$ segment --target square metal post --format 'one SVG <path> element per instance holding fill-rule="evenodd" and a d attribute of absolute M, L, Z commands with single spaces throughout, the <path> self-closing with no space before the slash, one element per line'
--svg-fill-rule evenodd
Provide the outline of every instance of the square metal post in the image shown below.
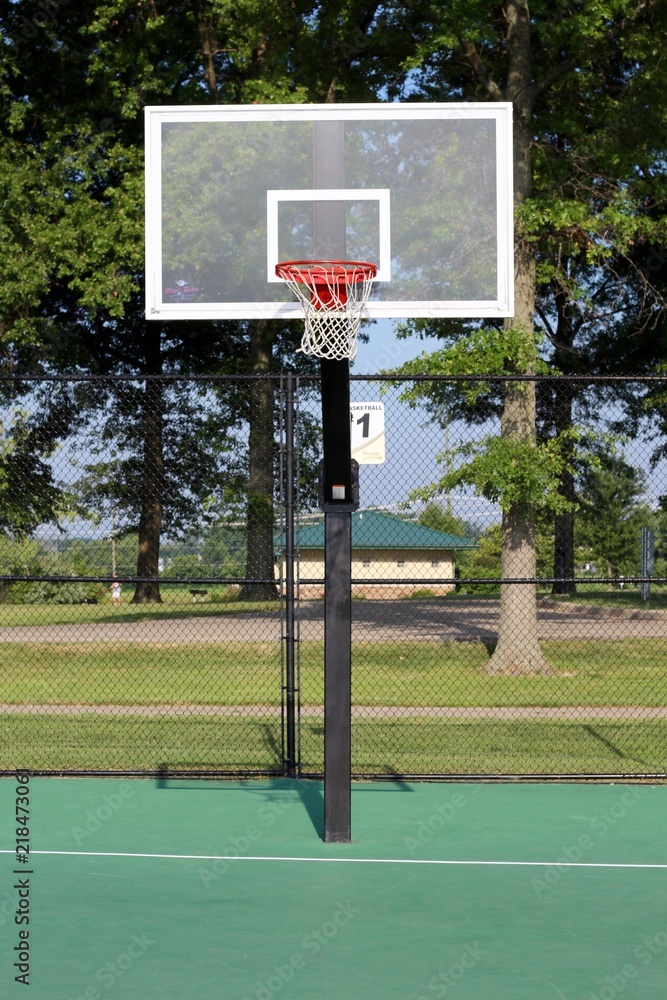
<path fill-rule="evenodd" d="M 322 507 L 325 512 L 325 639 L 324 660 L 325 684 L 324 841 L 329 842 L 349 842 L 351 834 L 351 514 L 353 500 L 350 443 L 350 424 L 349 361 L 335 361 L 323 359 L 321 364 L 323 443 L 324 458 Z M 344 123 L 339 121 L 313 123 L 313 183 L 315 188 L 345 188 L 344 147 Z M 313 257 L 317 259 L 344 259 L 346 255 L 345 204 L 336 202 L 314 202 Z"/>
<path fill-rule="evenodd" d="M 325 693 L 324 824 L 324 841 L 329 842 L 349 842 L 351 838 L 351 561 L 351 513 L 347 512 L 325 513 Z"/>
<path fill-rule="evenodd" d="M 642 527 L 641 532 L 641 570 L 640 575 L 643 577 L 649 577 L 653 575 L 654 565 L 655 539 L 655 532 L 647 527 Z M 646 580 L 640 583 L 640 591 L 643 600 L 647 601 L 650 599 L 651 587 L 650 581 Z"/>
<path fill-rule="evenodd" d="M 285 669 L 283 700 L 286 743 L 283 765 L 287 777 L 295 777 L 297 772 L 296 719 L 297 696 L 296 683 L 296 648 L 297 642 L 296 627 L 295 544 L 295 514 L 296 500 L 294 459 L 295 453 L 294 403 L 295 377 L 290 372 L 285 379 L 285 484 L 284 488 L 285 508 Z"/>

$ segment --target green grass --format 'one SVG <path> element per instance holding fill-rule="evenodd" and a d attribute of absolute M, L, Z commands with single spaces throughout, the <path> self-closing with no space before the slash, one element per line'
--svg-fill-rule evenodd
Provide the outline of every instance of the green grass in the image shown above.
<path fill-rule="evenodd" d="M 599 585 L 590 585 L 577 583 L 577 594 L 569 596 L 560 596 L 554 597 L 550 594 L 543 595 L 565 603 L 582 604 L 639 610 L 667 610 L 667 588 L 652 586 L 650 600 L 644 601 L 639 590 L 630 585 L 622 590 L 614 588 L 613 590 L 601 589 Z"/>
<path fill-rule="evenodd" d="M 483 670 L 490 654 L 480 643 L 392 643 L 355 645 L 353 653 L 353 688 L 355 704 L 462 706 L 468 706 L 667 705 L 667 639 L 627 640 L 613 641 L 545 641 L 541 645 L 557 676 L 489 676 Z M 308 699 L 307 687 L 303 698 Z"/>
<path fill-rule="evenodd" d="M 0 723 L 4 735 L 0 766 L 4 771 L 26 766 L 34 770 L 216 770 L 279 770 L 281 763 L 280 719 L 247 720 L 243 719 L 183 718 L 154 719 L 91 717 L 47 717 L 0 715 Z"/>
<path fill-rule="evenodd" d="M 245 643 L 169 645 L 133 644 L 114 645 L 108 642 L 96 644 L 0 644 L 0 701 L 19 703 L 106 704 L 137 705 L 193 703 L 198 704 L 277 704 L 280 696 L 280 650 L 277 643 Z"/>
<path fill-rule="evenodd" d="M 455 723 L 420 720 L 401 720 L 394 723 L 358 721 L 353 724 L 353 769 L 355 773 L 493 774 L 550 773 L 576 774 L 664 772 L 667 768 L 666 740 L 667 726 L 666 722 L 622 724 L 610 722 L 557 724 L 541 722 L 502 722 L 488 721 Z M 302 737 L 304 770 L 308 770 L 307 763 L 323 759 L 317 751 L 318 731 L 308 734 L 308 726 Z"/>
<path fill-rule="evenodd" d="M 278 613 L 279 601 L 261 602 L 243 602 L 235 598 L 218 602 L 193 600 L 184 596 L 183 591 L 162 590 L 163 604 L 134 605 L 125 600 L 118 607 L 105 598 L 98 605 L 14 604 L 0 604 L 0 627 L 70 624 L 90 624 L 108 622 L 130 622 L 138 620 L 156 620 L 189 618 L 195 616 L 217 617 L 243 613 Z"/>
<path fill-rule="evenodd" d="M 354 772 L 359 773 L 620 773 L 665 772 L 667 764 L 667 722 L 549 721 L 441 720 L 399 717 L 402 706 L 667 706 L 667 639 L 629 639 L 615 641 L 546 641 L 542 648 L 557 673 L 552 677 L 488 676 L 483 669 L 489 653 L 481 643 L 392 642 L 355 644 L 353 655 L 353 684 L 355 705 L 386 705 L 392 718 L 354 721 Z M 280 705 L 280 649 L 275 641 L 171 645 L 91 643 L 0 643 L 0 701 L 16 703 L 155 705 Z M 36 716 L 3 714 L 1 768 L 128 770 L 279 770 L 281 754 L 280 721 L 274 717 L 245 719 L 236 717 L 198 718 L 164 715 L 157 718 L 95 715 Z M 300 645 L 303 706 L 323 703 L 323 644 L 307 640 Z M 302 724 L 303 770 L 317 772 L 322 768 L 322 723 L 305 716 Z"/>
<path fill-rule="evenodd" d="M 227 592 L 222 589 L 209 588 L 209 593 L 204 600 L 194 600 L 185 587 L 162 585 L 161 590 L 163 604 L 136 605 L 130 604 L 130 594 L 124 597 L 121 606 L 114 606 L 106 595 L 97 605 L 17 604 L 0 603 L 0 627 L 137 621 L 189 618 L 195 616 L 215 617 L 253 613 L 278 613 L 279 601 L 259 602 L 240 602 L 236 591 Z M 577 595 L 554 598 L 564 603 L 577 603 L 634 609 L 667 609 L 667 588 L 653 588 L 650 601 L 643 601 L 638 590 L 629 588 L 622 591 L 601 589 L 598 585 L 579 584 Z M 422 595 L 412 594 L 410 600 L 427 599 L 436 603 L 466 601 L 497 600 L 498 595 L 481 594 L 477 595 L 451 594 L 441 597 L 426 597 L 425 591 Z M 539 591 L 538 597 L 552 597 L 549 591 Z M 214 595 L 222 596 L 222 600 L 211 600 Z"/>
<path fill-rule="evenodd" d="M 356 721 L 353 726 L 353 773 L 474 774 L 623 774 L 664 772 L 666 766 L 667 722 L 562 724 L 521 722 L 451 722 L 427 720 L 400 720 L 396 721 Z M 48 770 L 280 770 L 281 740 L 278 720 L 81 718 L 0 716 L 5 740 L 0 766 L 4 769 L 23 767 Z M 303 771 L 321 773 L 323 764 L 323 725 L 307 719 L 302 726 Z"/>
<path fill-rule="evenodd" d="M 615 641 L 544 641 L 543 649 L 557 676 L 488 676 L 483 669 L 489 653 L 480 643 L 356 643 L 353 654 L 353 686 L 356 705 L 416 706 L 562 706 L 667 705 L 667 639 L 628 639 Z M 230 705 L 277 704 L 280 694 L 280 651 L 277 642 L 238 642 L 182 645 L 104 644 L 0 644 L 0 701 L 15 703 L 64 703 L 144 705 L 188 703 Z M 323 660 L 321 643 L 304 641 L 301 645 L 302 703 L 322 704 Z"/>

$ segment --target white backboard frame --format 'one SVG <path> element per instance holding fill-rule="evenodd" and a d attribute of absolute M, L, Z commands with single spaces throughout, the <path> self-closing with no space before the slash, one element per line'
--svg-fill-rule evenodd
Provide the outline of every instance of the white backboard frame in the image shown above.
<path fill-rule="evenodd" d="M 368 318 L 499 318 L 512 316 L 514 308 L 514 259 L 512 156 L 512 107 L 511 103 L 406 103 L 340 105 L 264 105 L 149 107 L 145 109 L 146 145 L 146 318 L 159 320 L 182 319 L 299 319 L 304 315 L 298 302 L 169 302 L 162 298 L 162 191 L 161 132 L 163 123 L 267 121 L 345 121 L 418 119 L 447 120 L 491 119 L 495 121 L 496 147 L 497 239 L 497 293 L 495 299 L 442 302 L 413 300 L 401 301 L 369 301 L 364 314 Z M 390 198 L 385 189 L 326 190 L 267 192 L 267 273 L 272 274 L 271 253 L 275 251 L 278 240 L 270 220 L 280 200 L 338 200 L 378 200 L 380 207 L 381 242 L 378 281 L 391 281 Z"/>

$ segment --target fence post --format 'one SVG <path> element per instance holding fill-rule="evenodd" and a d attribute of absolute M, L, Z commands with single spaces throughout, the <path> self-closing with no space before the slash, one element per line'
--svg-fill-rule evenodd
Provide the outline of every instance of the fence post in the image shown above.
<path fill-rule="evenodd" d="M 655 532 L 647 527 L 642 527 L 641 532 L 641 570 L 640 575 L 643 577 L 649 577 L 653 575 L 654 563 L 654 556 Z M 643 600 L 648 601 L 650 598 L 651 585 L 649 580 L 644 580 L 640 585 L 640 591 Z"/>
<path fill-rule="evenodd" d="M 285 379 L 285 634 L 285 706 L 286 752 L 284 763 L 284 771 L 287 777 L 295 777 L 297 768 L 296 751 L 296 714 L 295 651 L 296 638 L 295 631 L 295 491 L 294 461 L 295 443 L 294 416 L 294 374 L 288 373 Z"/>

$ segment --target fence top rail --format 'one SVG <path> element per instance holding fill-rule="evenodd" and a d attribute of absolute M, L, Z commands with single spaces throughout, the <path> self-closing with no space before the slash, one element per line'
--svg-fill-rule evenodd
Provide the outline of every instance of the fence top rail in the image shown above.
<path fill-rule="evenodd" d="M 285 373 L 237 374 L 183 374 L 175 373 L 153 374 L 71 374 L 36 374 L 0 373 L 0 382 L 50 382 L 57 383 L 126 382 L 130 383 L 143 382 L 218 382 L 272 381 L 278 383 L 290 376 L 296 377 L 296 373 L 286 372 Z"/>
<path fill-rule="evenodd" d="M 351 374 L 350 379 L 354 381 L 376 381 L 388 383 L 397 382 L 537 382 L 551 383 L 555 382 L 606 383 L 626 382 L 630 383 L 641 382 L 667 382 L 667 375 L 600 375 L 542 374 L 506 374 L 444 375 L 427 374 L 421 375 L 393 375 L 385 373 L 372 375 Z M 319 376 L 300 376 L 300 379 L 317 377 Z"/>
<path fill-rule="evenodd" d="M 288 371 L 278 373 L 202 374 L 166 373 L 162 374 L 66 374 L 0 373 L 0 383 L 25 382 L 45 383 L 144 382 L 148 383 L 181 382 L 221 383 L 228 382 L 266 381 L 279 384 L 287 380 L 292 380 L 298 383 L 320 382 L 320 374 L 304 374 Z M 495 373 L 467 375 L 444 374 L 404 375 L 386 373 L 380 374 L 350 374 L 351 381 L 391 383 L 434 382 L 453 383 L 478 382 L 487 383 L 522 382 L 545 383 L 658 383 L 667 382 L 667 375 L 628 374 L 620 375 L 550 374 L 499 374 Z"/>
<path fill-rule="evenodd" d="M 353 578 L 353 583 L 379 586 L 447 584 L 460 586 L 469 584 L 498 585 L 550 585 L 558 583 L 589 584 L 627 584 L 648 583 L 661 587 L 667 584 L 667 576 L 626 576 L 618 575 L 607 577 L 598 576 L 558 577 L 551 576 L 531 577 L 421 577 Z M 44 582 L 61 584 L 90 583 L 110 584 L 116 582 L 124 584 L 153 583 L 167 586 L 178 585 L 187 586 L 198 585 L 258 585 L 279 583 L 278 579 L 242 577 L 171 577 L 165 576 L 141 577 L 134 575 L 124 575 L 120 578 L 107 574 L 101 576 L 67 575 L 0 575 L 0 585 Z M 308 578 L 299 580 L 300 586 L 321 585 L 325 583 L 324 578 Z"/>

